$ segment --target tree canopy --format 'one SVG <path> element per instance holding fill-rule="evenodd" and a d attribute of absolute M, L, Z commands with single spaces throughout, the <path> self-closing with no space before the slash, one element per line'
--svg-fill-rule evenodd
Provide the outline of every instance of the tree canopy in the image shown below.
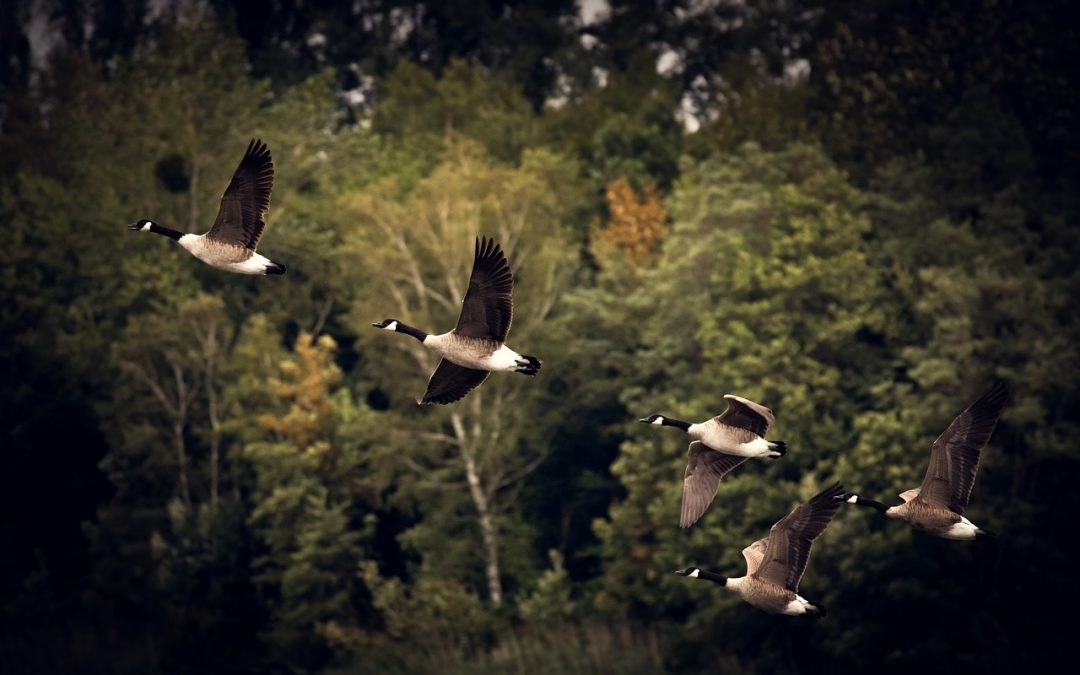
<path fill-rule="evenodd" d="M 9 238 L 0 250 L 0 635 L 2 672 L 655 673 L 1049 669 L 1067 658 L 1080 588 L 1069 541 L 1080 446 L 1078 267 L 1076 28 L 1067 2 L 1028 3 L 640 2 L 31 2 L 15 0 L 0 7 L 0 219 Z M 814 625 L 756 612 L 725 592 L 671 575 L 689 564 L 741 576 L 742 551 L 794 506 L 833 482 L 888 503 L 920 482 L 934 437 L 993 380 L 1007 382 L 1012 398 L 983 457 L 968 517 L 1002 536 L 987 546 L 937 540 L 862 510 L 844 509 L 817 543 L 800 592 L 830 610 Z M 492 236 L 506 251 L 515 276 L 512 345 L 545 361 L 535 380 L 501 372 L 453 406 L 415 406 L 436 358 L 419 344 L 370 327 L 388 316 L 440 333 L 454 325 L 478 236 Z M 231 172 L 251 137 L 270 145 L 277 174 L 261 250 L 288 265 L 287 277 L 241 277 L 206 268 L 164 239 L 133 235 L 123 225 L 144 218 L 197 234 L 208 229 Z M 759 401 L 777 413 L 769 438 L 788 442 L 784 458 L 748 461 L 725 479 L 703 520 L 684 531 L 677 520 L 687 438 L 636 423 L 650 412 L 699 421 L 721 412 L 727 392 Z"/>

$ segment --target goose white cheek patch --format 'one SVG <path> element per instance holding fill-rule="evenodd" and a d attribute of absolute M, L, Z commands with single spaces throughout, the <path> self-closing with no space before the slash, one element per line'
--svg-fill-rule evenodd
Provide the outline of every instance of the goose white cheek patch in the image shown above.
<path fill-rule="evenodd" d="M 151 228 L 152 222 L 148 221 L 142 226 L 141 231 L 145 232 L 149 232 Z"/>
<path fill-rule="evenodd" d="M 662 417 L 658 417 L 650 424 L 655 425 L 662 425 L 664 420 L 664 418 Z"/>
<path fill-rule="evenodd" d="M 698 578 L 700 573 L 700 569 L 694 569 L 689 575 L 689 577 L 694 578 Z"/>

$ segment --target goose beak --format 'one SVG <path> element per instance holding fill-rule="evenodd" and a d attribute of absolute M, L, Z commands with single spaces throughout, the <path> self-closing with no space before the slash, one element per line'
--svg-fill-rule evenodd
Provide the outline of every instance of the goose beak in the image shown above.
<path fill-rule="evenodd" d="M 651 424 L 651 420 L 648 418 L 642 418 L 638 420 L 641 423 Z"/>
<path fill-rule="evenodd" d="M 675 573 L 673 574 L 680 576 L 687 576 L 686 571 L 684 570 L 677 570 L 673 572 Z"/>
<path fill-rule="evenodd" d="M 137 231 L 141 229 L 139 223 L 131 223 L 127 225 L 127 229 L 131 231 Z"/>

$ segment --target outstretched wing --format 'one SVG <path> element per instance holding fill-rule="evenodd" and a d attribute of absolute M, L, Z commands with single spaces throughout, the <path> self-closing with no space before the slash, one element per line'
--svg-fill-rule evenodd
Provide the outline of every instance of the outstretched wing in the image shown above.
<path fill-rule="evenodd" d="M 771 528 L 762 562 L 755 575 L 759 579 L 765 580 L 796 592 L 806 567 L 813 541 L 823 532 L 842 504 L 841 500 L 834 498 L 844 492 L 842 486 L 837 483 L 800 505 Z"/>
<path fill-rule="evenodd" d="M 446 404 L 458 401 L 479 385 L 487 378 L 489 371 L 465 368 L 442 358 L 429 380 L 424 397 L 417 402 L 423 404 L 435 403 L 440 404 Z"/>
<path fill-rule="evenodd" d="M 903 492 L 898 495 L 905 503 L 919 496 L 920 488 L 915 488 Z"/>
<path fill-rule="evenodd" d="M 767 548 L 769 537 L 765 537 L 755 542 L 742 550 L 742 554 L 746 561 L 747 569 L 747 576 L 753 575 L 759 568 L 764 558 Z"/>
<path fill-rule="evenodd" d="M 748 430 L 763 437 L 767 431 L 775 422 L 775 417 L 769 408 L 735 395 L 728 394 L 723 397 L 728 401 L 728 408 L 714 419 L 724 424 Z"/>
<path fill-rule="evenodd" d="M 467 293 L 464 298 L 462 310 L 455 330 L 458 334 L 470 337 L 488 338 L 504 342 L 512 321 L 512 300 L 513 278 L 508 262 L 499 245 L 491 239 L 479 238 L 476 242 L 473 268 Z"/>
<path fill-rule="evenodd" d="M 217 218 L 205 237 L 223 243 L 255 250 L 257 246 L 265 225 L 264 217 L 269 205 L 274 176 L 274 168 L 270 152 L 265 144 L 253 138 L 222 197 Z"/>
<path fill-rule="evenodd" d="M 701 517 L 713 500 L 722 477 L 744 462 L 748 458 L 716 452 L 699 441 L 693 441 L 688 447 L 688 461 L 684 476 L 680 526 L 684 528 L 689 527 Z"/>
<path fill-rule="evenodd" d="M 927 471 L 919 491 L 918 498 L 932 504 L 946 507 L 960 515 L 966 509 L 977 472 L 981 449 L 987 444 L 1008 398 L 1008 387 L 1002 382 L 998 382 L 952 421 L 949 426 L 934 442 Z"/>

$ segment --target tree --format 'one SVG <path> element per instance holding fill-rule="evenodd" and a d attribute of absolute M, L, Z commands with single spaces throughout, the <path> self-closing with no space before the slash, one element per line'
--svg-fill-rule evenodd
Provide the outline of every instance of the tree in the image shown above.
<path fill-rule="evenodd" d="M 128 327 L 121 343 L 117 345 L 117 360 L 136 386 L 153 402 L 151 409 L 164 417 L 175 456 L 176 480 L 176 491 L 184 507 L 189 510 L 192 506 L 191 481 L 189 475 L 189 454 L 186 437 L 192 407 L 200 393 L 203 372 L 194 361 L 193 355 L 179 336 L 170 320 L 161 320 L 161 314 L 154 313 L 147 320 Z"/>
<path fill-rule="evenodd" d="M 511 342 L 520 350 L 529 344 L 531 334 L 553 309 L 571 273 L 562 233 L 565 203 L 559 203 L 557 186 L 572 176 L 557 157 L 541 152 L 526 155 L 519 170 L 492 162 L 474 143 L 452 138 L 444 161 L 399 202 L 390 197 L 396 190 L 390 182 L 346 198 L 341 213 L 348 221 L 363 224 L 354 230 L 352 252 L 364 274 L 369 291 L 359 296 L 353 310 L 358 331 L 369 325 L 373 316 L 393 316 L 416 325 L 433 327 L 453 325 L 468 283 L 474 238 L 480 234 L 492 235 L 507 253 L 516 275 L 515 319 Z M 543 440 L 526 443 L 520 430 L 523 404 L 538 381 L 496 375 L 454 407 L 403 416 L 402 428 L 425 427 L 431 431 L 408 432 L 395 445 L 395 452 L 407 466 L 419 495 L 427 489 L 445 490 L 458 485 L 467 490 L 480 538 L 485 582 L 489 599 L 497 605 L 503 597 L 500 537 L 507 529 L 498 520 L 513 507 L 513 491 L 551 452 Z M 437 359 L 417 342 L 398 339 L 372 341 L 370 327 L 361 335 L 374 354 L 401 353 L 407 360 L 386 356 L 375 378 L 398 399 L 414 400 Z M 411 537 L 422 536 L 424 527 L 432 528 L 449 509 L 426 510 L 426 520 Z M 453 573 L 444 557 L 439 563 L 439 574 Z M 426 565 L 435 565 L 434 559 L 425 556 Z"/>
<path fill-rule="evenodd" d="M 373 120 L 374 131 L 394 138 L 407 148 L 419 150 L 424 160 L 430 162 L 437 156 L 449 134 L 460 134 L 481 142 L 493 157 L 506 161 L 519 161 L 525 148 L 536 143 L 535 121 L 533 112 L 517 86 L 494 77 L 484 68 L 455 59 L 447 64 L 441 78 L 436 78 L 417 64 L 407 61 L 401 62 L 381 84 L 381 101 Z"/>
<path fill-rule="evenodd" d="M 249 443 L 244 452 L 254 468 L 253 505 L 249 520 L 264 549 L 254 560 L 255 578 L 273 615 L 266 640 L 287 663 L 306 664 L 324 662 L 331 656 L 332 636 L 357 624 L 355 605 L 360 590 L 356 573 L 357 563 L 365 557 L 361 546 L 373 533 L 374 517 L 357 493 L 366 447 L 362 439 L 339 434 L 339 429 L 353 432 L 372 423 L 371 415 L 354 405 L 346 390 L 337 390 L 342 371 L 332 362 L 336 344 L 328 335 L 317 338 L 301 332 L 294 346 L 294 354 L 278 363 L 265 382 L 280 411 L 259 416 L 259 423 L 274 440 Z M 342 424 L 345 419 L 361 416 L 354 424 Z M 257 356 L 248 350 L 248 359 Z"/>
<path fill-rule="evenodd" d="M 702 521 L 686 532 L 676 527 L 686 440 L 650 430 L 628 436 L 612 469 L 627 492 L 595 526 L 604 550 L 605 573 L 594 603 L 600 610 L 645 617 L 686 616 L 686 632 L 696 642 L 733 624 L 737 598 L 716 598 L 677 582 L 667 571 L 691 564 L 716 566 L 736 574 L 744 564 L 738 551 L 756 539 L 797 500 L 808 497 L 834 476 L 836 451 L 856 441 L 848 421 L 870 405 L 869 393 L 891 374 L 889 357 L 875 346 L 875 335 L 884 330 L 889 304 L 882 277 L 870 264 L 863 245 L 871 224 L 863 213 L 866 199 L 815 146 L 794 146 L 775 154 L 747 144 L 734 156 L 714 158 L 688 167 L 669 201 L 674 225 L 655 268 L 640 271 L 641 282 L 627 292 L 621 288 L 617 269 L 600 283 L 610 283 L 626 327 L 605 330 L 607 351 L 630 351 L 617 367 L 628 418 L 661 411 L 688 419 L 705 419 L 722 411 L 724 393 L 737 393 L 773 408 L 778 420 L 769 436 L 787 441 L 792 451 L 777 462 L 750 461 L 722 482 L 715 503 Z M 826 574 L 816 557 L 806 592 Z M 625 335 L 632 341 L 613 348 L 609 340 Z M 765 642 L 780 638 L 774 630 L 758 635 Z"/>
<path fill-rule="evenodd" d="M 658 252 L 666 231 L 666 215 L 659 195 L 654 185 L 647 184 L 639 195 L 623 176 L 608 183 L 605 193 L 610 217 L 608 222 L 595 236 L 593 242 L 593 254 L 602 261 L 616 251 L 621 252 L 631 266 L 641 265 L 652 259 Z"/>
<path fill-rule="evenodd" d="M 944 136 L 933 133 L 953 111 L 975 92 L 1020 119 L 1022 132 L 1036 150 L 1035 159 L 1046 176 L 1069 170 L 1072 144 L 1067 141 L 1076 125 L 1074 116 L 1080 91 L 1073 73 L 1066 75 L 1059 65 L 1076 61 L 1078 42 L 1069 2 L 1048 3 L 1035 13 L 1025 2 L 1007 1 L 956 5 L 926 2 L 879 5 L 872 10 L 837 11 L 818 37 L 811 64 L 817 122 L 834 154 L 869 167 L 917 148 L 936 156 Z"/>

